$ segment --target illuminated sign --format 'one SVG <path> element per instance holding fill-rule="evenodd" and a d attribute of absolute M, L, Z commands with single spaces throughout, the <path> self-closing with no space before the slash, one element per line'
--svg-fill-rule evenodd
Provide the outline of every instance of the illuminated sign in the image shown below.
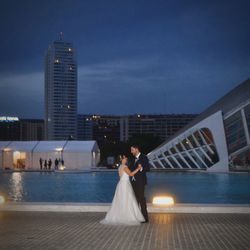
<path fill-rule="evenodd" d="M 0 118 L 0 122 L 8 122 L 19 121 L 19 118 L 17 117 L 13 117 L 1 116 Z"/>

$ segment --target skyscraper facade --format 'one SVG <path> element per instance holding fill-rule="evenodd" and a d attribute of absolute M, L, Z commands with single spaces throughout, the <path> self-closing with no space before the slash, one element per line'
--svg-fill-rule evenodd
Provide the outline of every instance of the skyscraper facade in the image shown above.
<path fill-rule="evenodd" d="M 53 42 L 48 48 L 45 59 L 45 140 L 59 140 L 76 139 L 77 135 L 77 66 L 75 49 L 73 47 L 72 43 L 64 41 L 61 33 L 59 39 Z"/>

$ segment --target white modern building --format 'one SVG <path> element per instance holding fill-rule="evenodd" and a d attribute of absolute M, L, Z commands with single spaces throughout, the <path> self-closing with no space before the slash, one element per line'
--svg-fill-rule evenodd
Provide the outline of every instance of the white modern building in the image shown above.
<path fill-rule="evenodd" d="M 55 166 L 54 163 L 56 159 L 63 160 L 66 170 L 82 170 L 89 169 L 97 166 L 100 160 L 100 150 L 96 142 L 97 141 L 0 141 L 0 169 L 15 169 L 36 170 L 40 170 L 40 158 L 43 161 L 51 159 L 52 163 L 52 170 Z"/>
<path fill-rule="evenodd" d="M 152 168 L 191 170 L 192 169 L 201 170 L 218 171 L 241 170 L 250 170 L 250 141 L 249 137 L 250 131 L 250 78 L 248 80 L 239 85 L 203 112 L 195 119 L 164 143 L 148 154 L 148 157 Z"/>
<path fill-rule="evenodd" d="M 61 33 L 59 40 L 54 41 L 49 47 L 45 59 L 45 140 L 61 140 L 76 139 L 77 135 L 77 67 L 75 51 L 71 43 L 64 41 Z"/>

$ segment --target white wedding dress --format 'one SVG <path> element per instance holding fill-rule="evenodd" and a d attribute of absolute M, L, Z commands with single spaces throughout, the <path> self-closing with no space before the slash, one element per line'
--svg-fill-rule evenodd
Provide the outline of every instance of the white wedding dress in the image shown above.
<path fill-rule="evenodd" d="M 138 225 L 145 220 L 138 205 L 132 186 L 129 179 L 129 176 L 124 170 L 125 165 L 121 165 L 118 170 L 119 172 L 120 179 L 117 185 L 114 197 L 110 208 L 106 215 L 105 219 L 99 222 L 105 224 L 118 225 L 122 224 L 123 225 Z"/>

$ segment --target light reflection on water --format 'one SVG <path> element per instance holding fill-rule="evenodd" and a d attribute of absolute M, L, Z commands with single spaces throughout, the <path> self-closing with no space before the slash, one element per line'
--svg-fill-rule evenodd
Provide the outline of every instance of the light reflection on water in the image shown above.
<path fill-rule="evenodd" d="M 9 198 L 10 196 L 13 201 L 22 201 L 23 197 L 23 187 L 22 174 L 20 173 L 13 173 L 11 174 L 10 183 L 10 187 Z"/>
<path fill-rule="evenodd" d="M 66 173 L 30 172 L 23 172 L 19 173 L 0 173 L 0 192 L 8 195 L 7 200 L 16 201 L 51 202 L 111 202 L 114 194 L 116 185 L 118 181 L 118 174 L 114 172 Z M 146 188 L 146 197 L 148 202 L 152 202 L 153 197 L 160 194 L 169 194 L 173 196 L 178 203 L 221 203 L 244 204 L 250 204 L 250 174 L 237 174 L 233 173 L 229 174 L 217 173 L 204 173 L 190 172 L 186 173 L 180 172 L 150 172 L 148 175 L 148 184 Z"/>

